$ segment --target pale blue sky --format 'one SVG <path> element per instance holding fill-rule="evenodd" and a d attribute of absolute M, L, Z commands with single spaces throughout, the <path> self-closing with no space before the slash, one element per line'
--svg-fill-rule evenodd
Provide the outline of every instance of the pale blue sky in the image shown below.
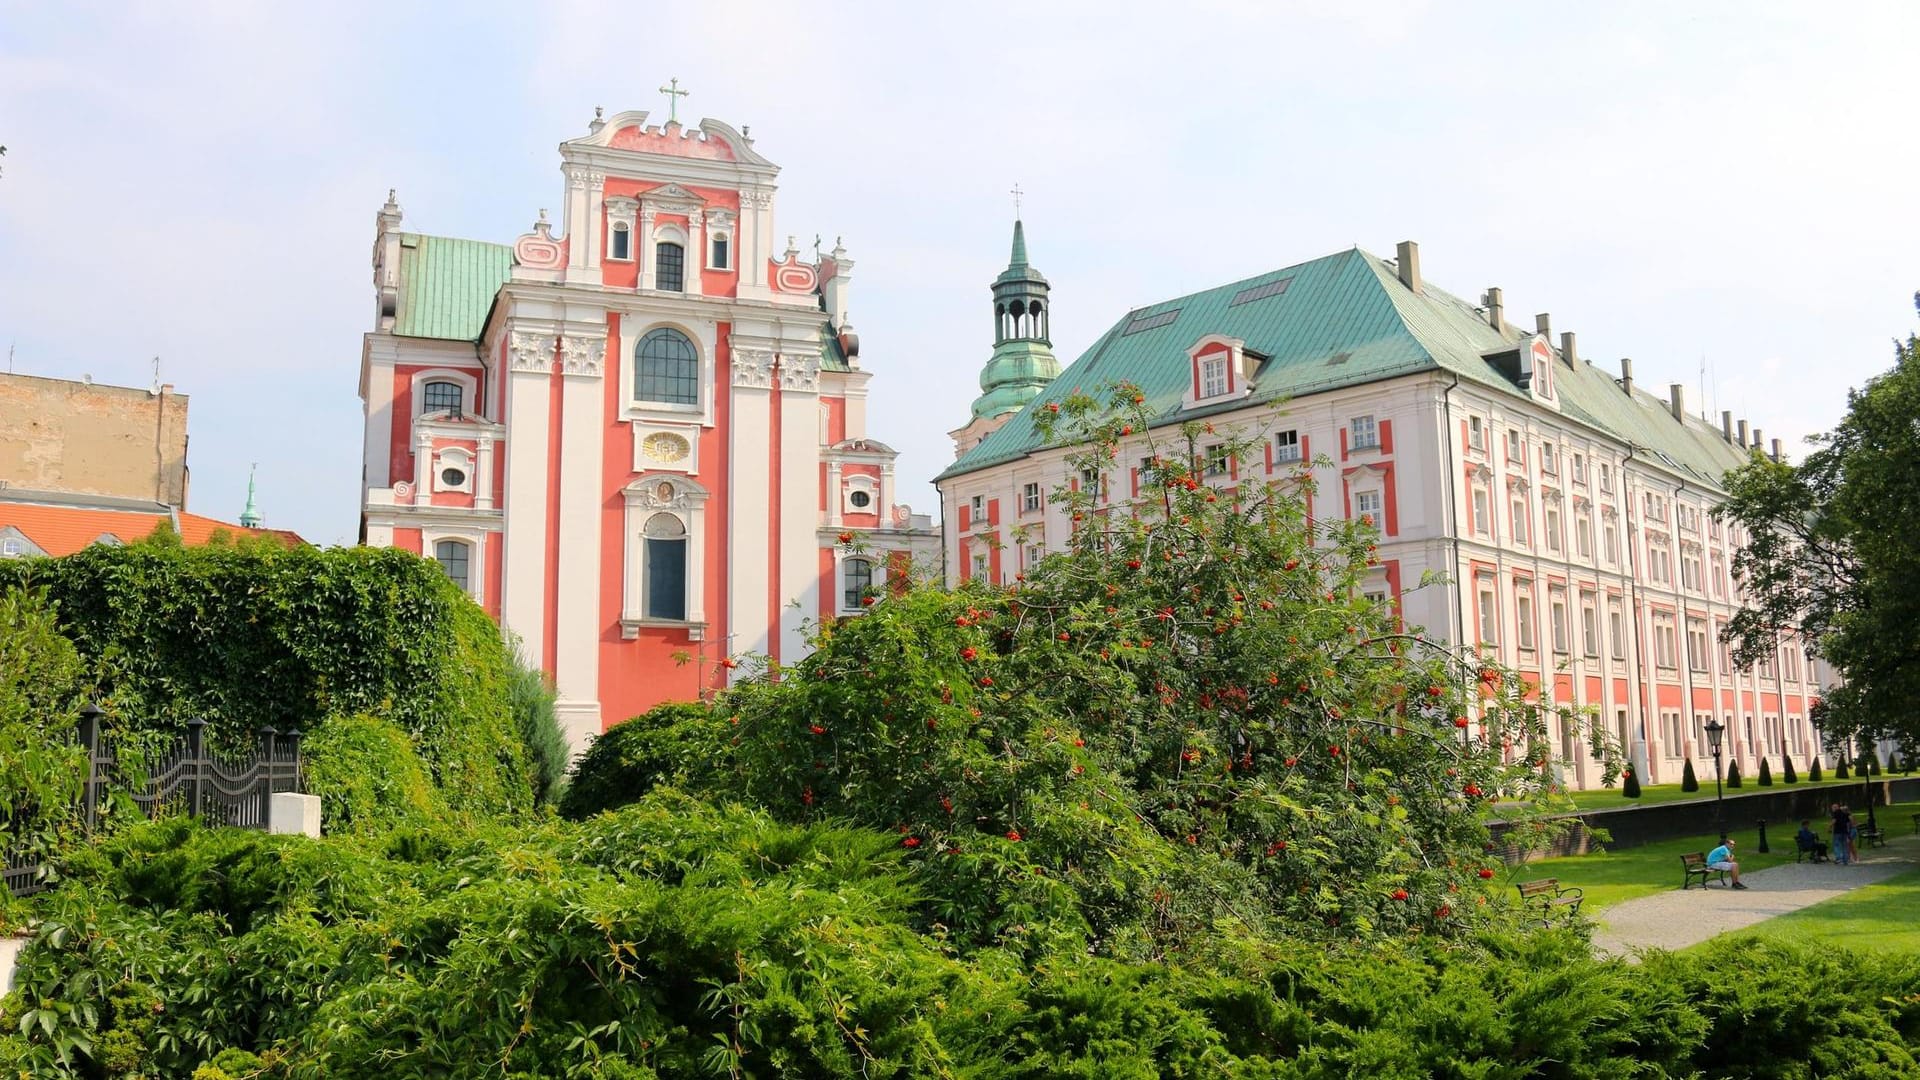
<path fill-rule="evenodd" d="M 1707 401 L 1792 442 L 1837 420 L 1848 388 L 1889 364 L 1891 339 L 1912 329 L 1920 260 L 1914 241 L 1911 53 L 1920 5 L 1205 2 L 988 5 L 789 3 L 370 4 L 0 3 L 0 347 L 15 345 L 17 371 L 147 386 L 152 356 L 191 402 L 193 511 L 237 516 L 249 462 L 258 461 L 266 520 L 324 543 L 354 539 L 361 443 L 356 364 L 372 311 L 369 261 L 374 210 L 395 186 L 414 230 L 508 242 L 560 198 L 555 144 L 583 132 L 593 107 L 661 109 L 657 87 L 674 75 L 693 92 L 681 114 L 752 126 L 758 149 L 783 166 L 779 234 L 841 236 L 858 263 L 851 308 L 874 379 L 871 433 L 901 449 L 902 497 L 925 511 L 991 344 L 987 284 L 1005 261 L 1012 183 L 1023 186 L 1033 261 L 1054 282 L 1056 350 L 1068 361 L 1128 308 L 1357 245 L 1379 253 L 1417 239 L 1427 279 L 1466 297 L 1499 284 L 1517 322 L 1545 309 L 1596 361 L 1631 356 L 1643 386 L 1685 382 L 1696 410 L 1702 357 L 1714 372 Z"/>

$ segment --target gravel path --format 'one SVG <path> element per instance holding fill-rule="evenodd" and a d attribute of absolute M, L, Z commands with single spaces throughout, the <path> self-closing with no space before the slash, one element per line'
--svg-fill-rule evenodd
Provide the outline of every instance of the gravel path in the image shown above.
<path fill-rule="evenodd" d="M 1845 868 L 1826 863 L 1787 864 L 1743 875 L 1747 890 L 1737 891 L 1716 884 L 1706 889 L 1673 890 L 1612 906 L 1599 915 L 1593 945 L 1600 954 L 1625 955 L 1643 947 L 1675 950 L 1806 907 L 1911 870 L 1920 860 L 1920 837 L 1910 835 L 1889 839 L 1885 847 L 1863 851 L 1861 861 Z"/>

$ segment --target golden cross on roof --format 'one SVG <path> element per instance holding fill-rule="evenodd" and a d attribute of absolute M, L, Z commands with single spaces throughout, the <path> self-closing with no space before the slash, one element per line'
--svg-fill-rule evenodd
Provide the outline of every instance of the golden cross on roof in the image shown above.
<path fill-rule="evenodd" d="M 669 123 L 677 123 L 677 101 L 679 97 L 688 96 L 690 92 L 679 88 L 677 77 L 670 79 L 670 85 L 658 88 L 659 92 L 668 96 L 670 118 Z"/>

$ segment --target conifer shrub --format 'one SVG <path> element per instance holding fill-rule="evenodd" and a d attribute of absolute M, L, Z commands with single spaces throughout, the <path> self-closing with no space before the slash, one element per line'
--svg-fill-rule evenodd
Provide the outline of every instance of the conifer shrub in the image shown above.
<path fill-rule="evenodd" d="M 1791 753 L 1783 757 L 1783 783 L 1789 785 L 1797 784 L 1799 780 Z"/>
<path fill-rule="evenodd" d="M 1729 788 L 1740 788 L 1742 784 L 1741 772 L 1737 761 L 1729 761 L 1724 783 Z"/>
<path fill-rule="evenodd" d="M 1850 779 L 1849 766 L 1848 761 L 1845 755 L 1838 756 L 1838 763 L 1835 772 L 1835 779 L 1842 781 Z"/>
<path fill-rule="evenodd" d="M 1700 790 L 1693 763 L 1690 757 L 1684 760 L 1681 788 L 1682 792 L 1696 792 Z"/>
<path fill-rule="evenodd" d="M 1809 782 L 1818 783 L 1822 781 L 1822 774 L 1820 757 L 1817 753 L 1812 759 L 1809 770 L 1808 777 Z"/>
<path fill-rule="evenodd" d="M 1629 765 L 1625 768 L 1622 793 L 1624 798 L 1637 799 L 1642 796 L 1642 790 L 1636 771 L 1633 766 Z"/>
<path fill-rule="evenodd" d="M 637 800 L 659 787 L 712 790 L 732 751 L 730 731 L 706 704 L 696 703 L 665 703 L 593 737 L 572 771 L 559 804 L 560 814 L 575 821 Z"/>
<path fill-rule="evenodd" d="M 1762 757 L 1760 764 L 1757 780 L 1758 787 L 1773 787 L 1773 778 L 1770 767 L 1769 759 Z"/>
<path fill-rule="evenodd" d="M 1876 750 L 1865 755 L 1866 769 L 1865 774 L 1871 776 L 1881 775 L 1883 771 L 1880 756 Z"/>
<path fill-rule="evenodd" d="M 544 805 L 556 801 L 565 782 L 570 748 L 557 718 L 555 689 L 545 673 L 516 653 L 508 683 L 510 707 L 527 756 L 529 779 L 535 804 Z"/>

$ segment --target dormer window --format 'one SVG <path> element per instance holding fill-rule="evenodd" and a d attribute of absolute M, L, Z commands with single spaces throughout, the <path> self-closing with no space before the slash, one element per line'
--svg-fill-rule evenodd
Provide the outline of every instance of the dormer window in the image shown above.
<path fill-rule="evenodd" d="M 1205 357 L 1200 360 L 1201 382 L 1199 397 L 1206 400 L 1227 394 L 1229 386 L 1228 375 L 1228 359 L 1223 353 Z"/>
<path fill-rule="evenodd" d="M 631 259 L 631 229 L 625 222 L 613 225 L 609 257 L 614 260 L 626 261 Z"/>
<path fill-rule="evenodd" d="M 1184 397 L 1186 407 L 1217 402 L 1244 396 L 1250 391 L 1252 361 L 1244 350 L 1244 341 L 1211 333 L 1202 337 L 1187 350 L 1192 367 L 1192 382 Z"/>
<path fill-rule="evenodd" d="M 448 381 L 430 381 L 423 386 L 421 414 L 445 412 L 458 417 L 462 412 L 464 396 L 463 387 L 456 383 Z"/>

